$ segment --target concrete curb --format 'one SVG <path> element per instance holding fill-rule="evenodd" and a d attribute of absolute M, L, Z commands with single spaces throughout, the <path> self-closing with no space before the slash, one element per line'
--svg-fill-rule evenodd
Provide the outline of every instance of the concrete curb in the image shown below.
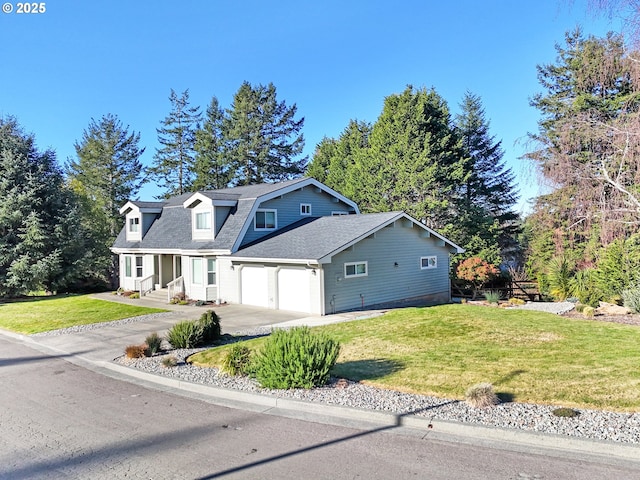
<path fill-rule="evenodd" d="M 478 440 L 487 445 L 492 445 L 498 448 L 533 453 L 531 451 L 563 457 L 599 457 L 603 462 L 628 461 L 640 463 L 640 448 L 636 445 L 546 434 L 460 423 L 435 419 L 408 414 L 398 414 L 296 400 L 250 392 L 246 392 L 199 384 L 153 374 L 109 362 L 104 362 L 99 366 L 117 373 L 181 391 L 194 393 L 206 396 L 211 403 L 234 408 L 246 409 L 272 415 L 277 415 L 331 424 L 352 426 L 358 428 L 377 428 L 383 430 L 400 429 L 410 429 L 416 431 L 424 438 L 435 438 L 445 441 L 453 437 L 464 443 L 477 443 Z"/>
<path fill-rule="evenodd" d="M 204 401 L 221 406 L 322 423 L 411 435 L 443 441 L 479 445 L 506 450 L 569 458 L 596 460 L 611 465 L 627 462 L 640 463 L 640 448 L 636 445 L 500 428 L 454 422 L 407 414 L 399 414 L 303 401 L 200 384 L 154 374 L 106 361 L 95 361 L 40 343 L 28 336 L 0 329 L 0 334 L 47 354 L 66 356 L 65 360 L 93 371 L 126 381 L 143 383 L 152 388 L 184 396 L 194 396 Z"/>

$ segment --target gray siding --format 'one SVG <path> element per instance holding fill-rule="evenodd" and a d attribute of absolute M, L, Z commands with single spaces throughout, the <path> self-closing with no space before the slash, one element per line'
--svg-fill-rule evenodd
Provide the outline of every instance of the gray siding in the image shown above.
<path fill-rule="evenodd" d="M 337 199 L 323 191 L 317 192 L 315 187 L 311 186 L 307 186 L 301 190 L 298 190 L 262 203 L 258 208 L 261 209 L 273 209 L 277 210 L 277 228 L 280 229 L 285 227 L 309 216 L 300 215 L 300 203 L 312 204 L 312 216 L 315 217 L 331 215 L 332 211 L 348 211 L 352 210 L 350 206 L 341 201 L 337 202 L 333 200 Z M 249 227 L 242 241 L 241 246 L 256 240 L 272 232 L 273 231 L 255 231 L 254 228 L 253 218 L 251 218 Z"/>
<path fill-rule="evenodd" d="M 375 238 L 368 237 L 350 248 L 334 256 L 331 263 L 323 266 L 325 290 L 325 313 L 330 314 L 334 312 L 361 308 L 364 299 L 364 307 L 416 297 L 429 296 L 449 297 L 449 255 L 448 248 L 436 245 L 437 239 L 420 237 L 421 229 L 417 227 L 411 228 L 401 226 L 401 222 L 396 222 L 395 226 L 384 228 L 376 233 Z M 344 278 L 344 262 L 368 261 L 368 275 L 363 277 Z M 419 258 L 424 256 L 437 256 L 437 268 L 421 270 Z"/>

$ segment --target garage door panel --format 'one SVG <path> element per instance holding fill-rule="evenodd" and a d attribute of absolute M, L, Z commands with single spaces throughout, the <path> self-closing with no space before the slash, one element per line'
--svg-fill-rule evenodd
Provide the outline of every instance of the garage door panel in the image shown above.
<path fill-rule="evenodd" d="M 268 307 L 268 287 L 267 270 L 262 267 L 243 267 L 241 271 L 241 303 L 243 304 L 264 307 Z"/>
<path fill-rule="evenodd" d="M 304 312 L 309 313 L 311 309 L 310 306 L 310 281 L 308 269 L 283 268 L 278 271 L 278 308 L 282 310 L 287 310 Z"/>

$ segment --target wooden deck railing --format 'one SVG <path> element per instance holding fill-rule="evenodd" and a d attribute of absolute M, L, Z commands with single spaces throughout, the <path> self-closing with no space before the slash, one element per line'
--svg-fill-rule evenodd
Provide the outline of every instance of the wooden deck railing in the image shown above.
<path fill-rule="evenodd" d="M 152 274 L 137 281 L 138 286 L 137 290 L 139 291 L 141 297 L 147 294 L 148 292 L 153 291 L 155 280 L 155 276 L 156 275 Z"/>
<path fill-rule="evenodd" d="M 167 284 L 168 296 L 167 302 L 170 303 L 175 296 L 180 293 L 184 293 L 184 280 L 182 276 L 180 276 Z"/>

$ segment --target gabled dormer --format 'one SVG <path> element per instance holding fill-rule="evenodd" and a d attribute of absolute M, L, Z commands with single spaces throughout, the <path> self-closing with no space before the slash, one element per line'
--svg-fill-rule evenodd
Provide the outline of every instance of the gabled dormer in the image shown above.
<path fill-rule="evenodd" d="M 211 192 L 197 192 L 190 196 L 183 203 L 183 208 L 191 210 L 191 235 L 193 240 L 213 240 L 219 232 L 232 209 L 237 205 L 237 200 L 231 195 L 222 195 Z"/>
<path fill-rule="evenodd" d="M 144 236 L 151 226 L 161 213 L 163 208 L 164 202 L 147 202 L 129 201 L 118 211 L 125 216 L 125 223 L 126 241 L 141 241 Z"/>

